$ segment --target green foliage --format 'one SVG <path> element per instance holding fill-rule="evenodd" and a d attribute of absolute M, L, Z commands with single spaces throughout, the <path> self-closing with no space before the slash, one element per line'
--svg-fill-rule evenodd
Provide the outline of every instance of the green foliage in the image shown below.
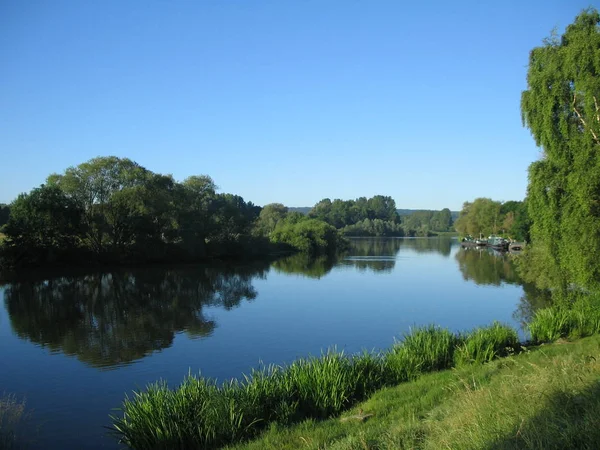
<path fill-rule="evenodd" d="M 259 233 L 267 235 L 274 231 L 276 226 L 279 221 L 285 219 L 288 213 L 288 208 L 280 203 L 272 203 L 264 206 L 260 212 L 259 217 L 256 223 L 256 227 Z"/>
<path fill-rule="evenodd" d="M 372 220 L 379 219 L 383 221 L 397 223 L 399 219 L 396 209 L 395 201 L 389 196 L 377 195 L 371 198 L 361 197 L 355 200 L 345 200 L 335 199 L 333 202 L 327 198 L 322 200 L 315 205 L 309 213 L 309 217 L 322 220 L 339 229 L 351 225 L 355 224 L 366 219 Z"/>
<path fill-rule="evenodd" d="M 316 449 L 357 450 L 438 449 L 442 448 L 463 449 L 563 449 L 568 448 L 595 449 L 600 438 L 600 429 L 597 425 L 597 418 L 600 413 L 600 394 L 597 381 L 600 374 L 600 361 L 591 357 L 600 351 L 600 336 L 564 345 L 545 345 L 541 351 L 532 350 L 484 365 L 466 365 L 459 368 L 424 375 L 415 381 L 383 389 L 337 418 L 319 422 L 308 420 L 291 427 L 271 426 L 258 439 L 227 448 L 254 450 L 284 450 L 302 447 Z M 367 415 L 367 420 L 359 420 Z"/>
<path fill-rule="evenodd" d="M 391 377 L 397 382 L 412 380 L 422 373 L 445 369 L 452 366 L 454 349 L 457 343 L 457 337 L 449 331 L 432 325 L 427 327 L 416 328 L 406 335 L 402 341 L 394 346 L 391 352 L 386 355 L 386 368 L 391 371 Z"/>
<path fill-rule="evenodd" d="M 529 324 L 529 330 L 533 343 L 552 342 L 560 338 L 577 338 L 600 333 L 600 297 L 588 294 L 581 294 L 576 296 L 574 300 L 567 300 L 567 302 L 559 302 L 548 308 L 542 309 L 536 312 L 532 320 Z"/>
<path fill-rule="evenodd" d="M 404 236 L 404 230 L 401 224 L 393 221 L 386 221 L 379 219 L 365 219 L 352 225 L 348 225 L 340 229 L 341 233 L 346 236 L 367 237 L 365 236 L 374 237 L 400 237 Z"/>
<path fill-rule="evenodd" d="M 298 222 L 284 220 L 279 221 L 275 229 L 271 234 L 271 242 L 278 244 L 281 243 L 289 245 L 297 250 L 311 254 L 319 254 L 331 252 L 338 248 L 342 248 L 344 244 L 342 237 L 334 227 L 321 220 L 306 218 Z"/>
<path fill-rule="evenodd" d="M 460 234 L 465 235 L 479 236 L 481 234 L 485 236 L 492 234 L 497 234 L 501 228 L 503 218 L 500 213 L 501 209 L 501 203 L 492 200 L 488 198 L 478 198 L 471 202 L 465 202 L 459 216 L 455 224 L 456 229 Z"/>
<path fill-rule="evenodd" d="M 492 200 L 488 198 L 478 198 L 471 202 L 465 202 L 458 218 L 455 223 L 455 227 L 458 232 L 464 236 L 470 235 L 473 236 L 496 234 L 500 233 L 518 241 L 528 241 L 531 222 L 528 215 L 526 202 L 514 201 L 508 201 L 503 203 Z"/>
<path fill-rule="evenodd" d="M 420 211 L 416 211 L 406 216 L 402 217 L 403 226 L 405 234 L 411 236 L 428 236 L 432 231 L 443 232 L 451 231 L 453 228 L 452 212 L 447 208 L 442 209 L 444 210 L 438 211 L 424 210 Z"/>
<path fill-rule="evenodd" d="M 163 383 L 151 384 L 144 392 L 136 392 L 132 398 L 126 398 L 122 407 L 123 416 L 112 416 L 114 431 L 121 441 L 133 448 L 211 448 L 252 438 L 269 426 L 282 426 L 310 418 L 325 419 L 335 415 L 383 387 L 414 379 L 427 372 L 442 370 L 453 366 L 455 351 L 464 351 L 460 361 L 486 362 L 506 352 L 506 347 L 517 346 L 516 332 L 497 324 L 465 336 L 457 336 L 447 330 L 432 326 L 414 329 L 389 351 L 382 354 L 364 353 L 349 357 L 335 351 L 329 351 L 318 358 L 312 357 L 296 361 L 285 367 L 272 366 L 253 371 L 241 381 L 234 380 L 217 385 L 215 381 L 189 375 L 177 389 L 171 390 Z M 466 351 L 459 346 L 466 343 Z"/>
<path fill-rule="evenodd" d="M 6 231 L 8 245 L 2 252 L 3 264 L 13 268 L 38 265 L 56 260 L 58 254 L 64 262 L 78 263 L 94 261 L 111 262 L 179 261 L 195 260 L 211 256 L 265 255 L 268 251 L 268 240 L 252 234 L 252 228 L 260 212 L 259 208 L 237 195 L 216 193 L 217 186 L 209 176 L 192 176 L 179 183 L 170 176 L 153 173 L 130 160 L 110 156 L 95 158 L 76 167 L 70 167 L 62 174 L 49 175 L 46 185 L 21 196 L 11 204 L 11 215 Z"/>
<path fill-rule="evenodd" d="M 4 258 L 8 259 L 9 263 L 27 264 L 32 261 L 56 262 L 65 254 L 79 246 L 79 237 L 83 234 L 84 227 L 82 218 L 83 212 L 77 203 L 68 197 L 57 187 L 43 185 L 34 189 L 28 194 L 21 194 L 11 205 L 11 212 L 8 222 L 3 228 L 6 235 L 3 251 Z"/>
<path fill-rule="evenodd" d="M 600 14 L 593 8 L 581 13 L 562 35 L 546 40 L 543 46 L 531 50 L 527 80 L 527 90 L 522 93 L 521 106 L 523 122 L 530 130 L 536 142 L 543 150 L 544 157 L 529 167 L 528 210 L 532 221 L 531 238 L 539 260 L 546 260 L 540 266 L 551 273 L 561 273 L 571 282 L 590 287 L 598 287 L 600 278 L 600 160 L 597 156 L 600 149 L 600 33 Z"/>
<path fill-rule="evenodd" d="M 9 205 L 4 204 L 0 204 L 0 228 L 8 222 L 9 217 L 10 213 L 10 209 Z"/>
<path fill-rule="evenodd" d="M 478 328 L 467 333 L 460 338 L 461 343 L 457 347 L 454 354 L 454 358 L 457 365 L 469 363 L 474 363 L 479 364 L 489 362 L 498 357 L 506 356 L 517 348 L 519 343 L 518 335 L 515 330 L 508 326 L 495 322 L 491 326 Z"/>

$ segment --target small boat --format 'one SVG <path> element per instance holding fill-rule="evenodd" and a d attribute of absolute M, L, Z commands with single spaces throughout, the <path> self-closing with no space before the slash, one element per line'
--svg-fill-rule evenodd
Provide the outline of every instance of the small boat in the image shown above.
<path fill-rule="evenodd" d="M 501 237 L 493 235 L 490 235 L 487 241 L 487 245 L 495 249 L 502 250 L 508 250 L 509 245 L 509 241 Z"/>
<path fill-rule="evenodd" d="M 509 250 L 512 251 L 521 251 L 525 247 L 525 243 L 519 242 L 513 242 L 509 244 Z"/>

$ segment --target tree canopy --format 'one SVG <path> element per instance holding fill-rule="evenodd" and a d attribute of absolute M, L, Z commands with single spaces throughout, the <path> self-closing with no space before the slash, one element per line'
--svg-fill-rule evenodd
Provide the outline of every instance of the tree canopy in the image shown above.
<path fill-rule="evenodd" d="M 455 223 L 455 227 L 458 232 L 463 235 L 479 236 L 480 234 L 484 236 L 500 233 L 516 240 L 523 241 L 529 241 L 529 229 L 530 223 L 525 202 L 519 201 L 508 201 L 504 203 L 487 198 L 478 198 L 471 202 L 465 202 L 458 218 Z"/>
<path fill-rule="evenodd" d="M 282 204 L 271 204 L 262 209 L 238 195 L 219 192 L 215 183 L 208 175 L 193 175 L 178 183 L 172 176 L 155 173 L 126 158 L 109 156 L 96 158 L 48 177 L 46 183 L 28 193 L 22 194 L 9 207 L 1 206 L 0 219 L 9 215 L 3 230 L 6 236 L 0 248 L 0 267 L 14 269 L 51 263 L 79 264 L 93 262 L 119 263 L 159 261 L 191 261 L 209 257 L 264 257 L 275 247 L 293 248 L 312 253 L 331 250 L 343 242 L 337 230 L 320 219 L 311 219 L 296 212 L 290 213 Z M 386 200 L 379 199 L 372 204 L 374 210 L 385 209 Z"/>
<path fill-rule="evenodd" d="M 537 260 L 547 271 L 566 274 L 571 281 L 584 285 L 598 285 L 600 278 L 600 52 L 600 16 L 597 10 L 590 9 L 582 12 L 561 36 L 553 35 L 531 51 L 527 79 L 527 89 L 522 93 L 521 108 L 523 122 L 530 130 L 537 144 L 543 151 L 543 157 L 529 166 L 528 211 L 532 221 L 531 234 Z"/>

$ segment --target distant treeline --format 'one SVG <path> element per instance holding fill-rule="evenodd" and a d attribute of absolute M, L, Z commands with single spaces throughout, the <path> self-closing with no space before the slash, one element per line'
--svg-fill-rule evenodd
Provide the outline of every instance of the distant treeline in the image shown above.
<path fill-rule="evenodd" d="M 390 196 L 377 195 L 371 198 L 361 197 L 354 200 L 346 200 L 336 199 L 332 201 L 327 198 L 320 201 L 307 213 L 309 217 L 321 220 L 339 229 L 342 234 L 349 236 L 427 236 L 434 232 L 444 232 L 453 230 L 452 212 L 446 208 L 440 211 L 414 211 L 411 215 L 401 216 L 396 208 L 395 202 Z M 296 211 L 305 209 L 296 207 Z"/>
<path fill-rule="evenodd" d="M 275 250 L 299 250 L 314 254 L 331 251 L 344 242 L 335 228 L 324 222 L 297 214 L 266 231 L 259 207 L 237 195 L 217 192 L 217 187 L 211 178 L 205 175 L 192 176 L 179 183 L 170 175 L 157 174 L 128 159 L 113 157 L 100 157 L 66 170 L 63 174 L 51 174 L 43 185 L 19 196 L 9 207 L 1 206 L 0 215 L 5 223 L 1 230 L 6 236 L 0 247 L 0 269 L 14 269 L 59 263 L 71 264 L 182 261 L 195 261 L 212 257 L 232 258 L 264 256 Z"/>

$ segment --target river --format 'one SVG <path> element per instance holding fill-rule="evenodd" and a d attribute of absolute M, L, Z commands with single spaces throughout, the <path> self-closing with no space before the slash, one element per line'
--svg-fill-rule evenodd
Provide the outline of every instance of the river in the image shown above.
<path fill-rule="evenodd" d="M 301 356 L 316 355 L 333 346 L 348 353 L 389 347 L 413 326 L 434 323 L 459 332 L 497 320 L 515 326 L 526 339 L 522 324 L 546 300 L 519 280 L 510 257 L 485 250 L 461 249 L 457 240 L 448 238 L 389 239 L 353 239 L 349 252 L 341 256 L 312 260 L 300 254 L 271 263 L 200 265 L 150 267 L 99 272 L 62 274 L 58 277 L 39 277 L 0 286 L 0 362 L 0 391 L 25 400 L 29 414 L 25 439 L 29 449 L 120 448 L 108 431 L 110 413 L 116 414 L 124 396 L 162 378 L 175 387 L 189 371 L 222 380 L 240 376 L 259 364 L 283 364 Z"/>

